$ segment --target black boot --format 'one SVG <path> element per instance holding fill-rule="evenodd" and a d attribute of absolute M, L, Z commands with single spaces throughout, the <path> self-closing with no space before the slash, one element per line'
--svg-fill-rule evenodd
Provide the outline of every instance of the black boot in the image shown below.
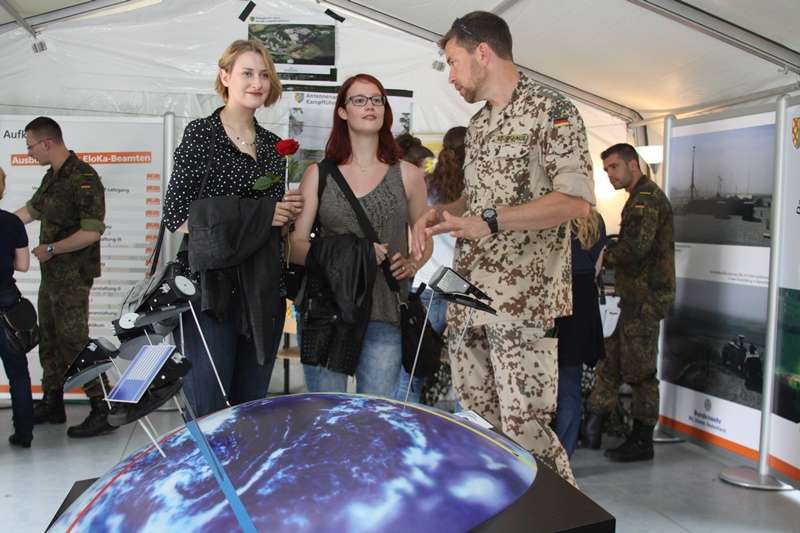
<path fill-rule="evenodd" d="M 638 420 L 634 420 L 634 429 L 624 443 L 617 448 L 606 450 L 605 454 L 611 461 L 620 462 L 628 462 L 652 460 L 654 456 L 653 442 L 652 438 L 654 426 L 644 424 Z"/>
<path fill-rule="evenodd" d="M 67 436 L 74 438 L 83 438 L 97 436 L 111 431 L 118 428 L 109 424 L 107 418 L 109 410 L 106 401 L 100 398 L 90 398 L 91 410 L 87 417 L 81 424 L 67 428 Z"/>
<path fill-rule="evenodd" d="M 62 389 L 55 391 L 45 391 L 42 400 L 34 402 L 33 411 L 33 424 L 39 424 L 47 422 L 55 424 L 65 423 L 66 419 Z"/>
<path fill-rule="evenodd" d="M 601 446 L 601 442 L 603 426 L 608 414 L 607 412 L 590 412 L 587 417 L 583 426 L 581 440 L 584 447 L 592 449 L 599 449 Z"/>

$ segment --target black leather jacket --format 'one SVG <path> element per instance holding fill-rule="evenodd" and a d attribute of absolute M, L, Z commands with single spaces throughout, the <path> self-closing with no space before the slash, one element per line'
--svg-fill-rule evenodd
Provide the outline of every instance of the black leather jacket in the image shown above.
<path fill-rule="evenodd" d="M 377 270 L 374 248 L 369 240 L 350 234 L 314 238 L 306 259 L 306 280 L 304 289 L 297 304 L 301 314 L 301 359 L 306 364 L 327 366 L 331 370 L 352 375 L 356 370 L 371 309 L 371 296 Z"/>
<path fill-rule="evenodd" d="M 189 264 L 193 272 L 199 272 L 203 311 L 209 312 L 220 320 L 226 320 L 230 305 L 241 305 L 243 310 L 239 331 L 253 339 L 259 365 L 274 357 L 275 336 L 281 334 L 276 325 L 281 324 L 285 308 L 285 301 L 281 291 L 282 262 L 280 229 L 271 225 L 276 201 L 269 199 L 247 199 L 230 196 L 200 199 L 191 203 L 189 218 Z"/>

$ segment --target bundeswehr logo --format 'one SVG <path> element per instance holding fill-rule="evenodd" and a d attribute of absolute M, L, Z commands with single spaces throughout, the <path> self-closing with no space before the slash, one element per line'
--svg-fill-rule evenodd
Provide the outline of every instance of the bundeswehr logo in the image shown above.
<path fill-rule="evenodd" d="M 793 144 L 796 149 L 800 149 L 800 117 L 795 117 L 792 121 L 792 136 Z"/>
<path fill-rule="evenodd" d="M 295 102 L 300 105 L 304 100 L 304 92 L 295 92 L 294 95 Z"/>

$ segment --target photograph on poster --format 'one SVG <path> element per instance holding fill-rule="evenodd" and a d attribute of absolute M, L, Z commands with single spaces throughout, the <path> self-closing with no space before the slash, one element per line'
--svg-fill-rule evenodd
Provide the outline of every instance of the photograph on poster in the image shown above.
<path fill-rule="evenodd" d="M 675 305 L 665 324 L 665 337 L 660 379 L 667 382 L 757 409 L 761 406 L 762 368 L 765 346 L 767 291 L 758 287 L 683 278 L 677 287 Z"/>
<path fill-rule="evenodd" d="M 773 412 L 777 415 L 796 423 L 800 423 L 800 290 L 781 288 L 779 292 L 779 308 L 777 330 L 775 379 L 775 392 Z"/>
<path fill-rule="evenodd" d="M 771 205 L 774 164 L 774 124 L 768 124 L 720 131 L 710 131 L 673 137 L 670 152 L 669 196 L 674 209 L 675 241 L 767 247 L 770 242 L 769 214 Z"/>
<path fill-rule="evenodd" d="M 335 65 L 335 25 L 305 24 L 249 24 L 248 29 L 249 38 L 258 40 L 264 43 L 276 64 L 288 64 L 330 66 Z"/>

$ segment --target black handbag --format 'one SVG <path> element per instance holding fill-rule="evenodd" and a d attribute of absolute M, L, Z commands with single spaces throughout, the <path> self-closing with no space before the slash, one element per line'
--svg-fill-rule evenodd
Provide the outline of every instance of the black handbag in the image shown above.
<path fill-rule="evenodd" d="M 421 301 L 419 296 L 424 289 L 424 285 L 415 293 L 411 291 L 407 302 L 402 302 L 400 298 L 400 289 L 396 279 L 391 274 L 389 257 L 387 257 L 380 266 L 389 287 L 397 296 L 400 314 L 402 345 L 402 360 L 404 369 L 414 377 L 425 378 L 434 374 L 439 368 L 441 364 L 441 354 L 444 342 L 441 337 L 425 319 L 426 315 L 426 310 Z M 332 165 L 331 174 L 350 204 L 366 237 L 374 243 L 380 242 L 379 238 L 362 207 L 336 165 Z M 417 359 L 417 351 L 419 347 L 419 356 Z"/>
<path fill-rule="evenodd" d="M 434 375 L 439 369 L 441 365 L 441 355 L 444 343 L 442 338 L 432 327 L 430 321 L 426 322 L 426 309 L 420 298 L 426 287 L 425 283 L 420 285 L 418 289 L 409 293 L 407 305 L 401 307 L 401 317 L 403 353 L 403 367 L 411 375 L 413 370 L 413 376 L 419 378 L 426 378 Z M 414 368 L 414 361 L 422 332 L 422 324 L 425 324 L 425 331 L 421 342 L 420 355 L 416 362 L 416 368 Z"/>
<path fill-rule="evenodd" d="M 21 295 L 16 303 L 2 312 L 2 324 L 5 332 L 7 349 L 12 356 L 23 357 L 39 344 L 40 334 L 36 311 L 32 303 Z"/>

